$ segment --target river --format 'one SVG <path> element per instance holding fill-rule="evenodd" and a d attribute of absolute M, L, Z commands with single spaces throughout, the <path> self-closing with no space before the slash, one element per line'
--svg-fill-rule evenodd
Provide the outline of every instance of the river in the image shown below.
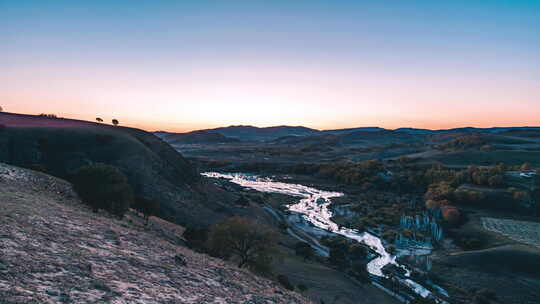
<path fill-rule="evenodd" d="M 239 173 L 225 173 L 207 172 L 201 174 L 207 177 L 228 179 L 232 182 L 247 188 L 253 189 L 261 192 L 278 193 L 297 197 L 301 198 L 298 202 L 287 206 L 290 211 L 298 213 L 308 222 L 319 228 L 332 233 L 338 234 L 365 244 L 371 247 L 379 256 L 368 263 L 367 268 L 368 272 L 376 276 L 384 276 L 381 269 L 388 264 L 393 264 L 406 270 L 408 277 L 410 272 L 406 267 L 396 262 L 396 257 L 387 252 L 382 243 L 381 239 L 370 233 L 348 228 L 340 227 L 331 220 L 332 216 L 332 212 L 329 207 L 332 198 L 343 196 L 343 193 L 325 191 L 302 185 L 274 181 L 269 178 L 264 178 L 254 175 Z M 431 292 L 419 284 L 410 279 L 406 279 L 401 282 L 408 286 L 423 297 L 427 297 Z"/>

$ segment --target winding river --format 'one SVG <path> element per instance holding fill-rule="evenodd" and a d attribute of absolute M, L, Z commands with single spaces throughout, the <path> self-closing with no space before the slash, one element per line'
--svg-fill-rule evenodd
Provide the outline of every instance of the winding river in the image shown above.
<path fill-rule="evenodd" d="M 297 197 L 301 198 L 298 203 L 287 206 L 290 211 L 297 213 L 302 216 L 304 220 L 312 224 L 314 227 L 312 233 L 319 234 L 316 230 L 324 230 L 324 233 L 335 233 L 368 245 L 380 255 L 368 263 L 367 268 L 368 272 L 376 276 L 384 276 L 381 269 L 388 264 L 393 264 L 406 270 L 408 276 L 409 272 L 404 266 L 396 263 L 396 257 L 387 252 L 382 243 L 381 239 L 370 233 L 348 228 L 340 227 L 331 220 L 332 216 L 332 212 L 329 207 L 332 198 L 343 196 L 344 193 L 324 191 L 302 185 L 274 181 L 269 178 L 262 178 L 255 175 L 236 173 L 224 173 L 209 172 L 201 174 L 207 177 L 228 179 L 232 182 L 247 188 L 253 189 L 261 192 L 278 193 Z M 401 281 L 423 297 L 427 297 L 431 292 L 419 284 L 409 279 Z"/>

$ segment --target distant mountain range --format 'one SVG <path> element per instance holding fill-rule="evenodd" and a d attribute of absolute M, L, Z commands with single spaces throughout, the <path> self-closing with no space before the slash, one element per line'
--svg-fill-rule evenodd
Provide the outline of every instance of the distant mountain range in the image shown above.
<path fill-rule="evenodd" d="M 220 133 L 202 130 L 183 133 L 172 133 L 161 131 L 153 133 L 159 137 L 166 141 L 170 144 L 190 144 L 213 143 L 225 143 L 236 142 L 240 141 L 239 139 L 225 136 Z"/>
<path fill-rule="evenodd" d="M 425 135 L 445 133 L 496 133 L 517 130 L 540 130 L 540 127 L 502 127 L 482 128 L 468 127 L 436 130 L 412 128 L 385 129 L 378 127 L 366 127 L 326 130 L 320 130 L 299 126 L 277 126 L 261 128 L 247 125 L 232 126 L 201 130 L 184 133 L 173 133 L 161 131 L 155 133 L 156 135 L 173 144 L 216 143 L 228 143 L 238 141 L 274 141 L 295 143 L 295 137 L 308 137 L 315 141 L 319 136 L 326 141 L 335 136 L 349 140 L 354 140 L 354 138 L 361 138 L 377 136 L 400 136 L 404 134 L 417 135 Z"/>

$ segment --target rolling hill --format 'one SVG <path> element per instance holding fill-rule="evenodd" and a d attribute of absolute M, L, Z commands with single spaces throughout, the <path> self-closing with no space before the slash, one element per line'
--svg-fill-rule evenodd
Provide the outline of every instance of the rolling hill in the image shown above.
<path fill-rule="evenodd" d="M 207 144 L 212 143 L 228 143 L 241 141 L 239 139 L 227 137 L 219 133 L 215 132 L 200 130 L 202 131 L 195 131 L 184 133 L 179 133 L 159 132 L 155 132 L 154 134 L 171 144 L 198 144 L 203 143 Z"/>
<path fill-rule="evenodd" d="M 161 214 L 166 218 L 181 223 L 210 223 L 223 215 L 217 212 L 228 199 L 227 194 L 215 188 L 198 174 L 197 170 L 178 152 L 165 142 L 153 134 L 138 129 L 113 126 L 77 120 L 5 113 L 0 113 L 0 162 L 39 170 L 63 178 L 68 178 L 81 166 L 93 163 L 106 163 L 117 167 L 127 176 L 137 195 L 161 201 Z"/>

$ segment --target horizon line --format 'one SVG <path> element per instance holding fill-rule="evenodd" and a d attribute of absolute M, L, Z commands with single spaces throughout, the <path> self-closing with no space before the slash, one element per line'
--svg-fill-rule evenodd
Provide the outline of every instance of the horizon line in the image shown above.
<path fill-rule="evenodd" d="M 181 132 L 177 131 L 169 131 L 166 129 L 155 129 L 139 127 L 135 124 L 122 124 L 119 126 L 140 129 L 152 133 L 162 132 L 171 133 L 186 133 L 198 131 L 209 131 L 222 128 L 239 127 L 250 127 L 259 129 L 263 129 L 281 127 L 299 127 L 321 132 L 335 131 L 355 129 L 378 129 L 390 131 L 394 131 L 402 129 L 424 130 L 429 131 L 449 131 L 459 129 L 478 129 L 515 128 L 513 129 L 522 128 L 527 129 L 536 128 L 540 129 L 540 125 L 536 126 L 525 126 L 521 125 L 507 126 L 500 126 L 494 125 L 487 127 L 476 127 L 472 125 L 458 126 L 451 128 L 419 128 L 410 126 L 394 128 L 387 128 L 375 126 L 360 126 L 348 127 L 333 129 L 324 129 L 314 128 L 304 125 L 290 125 L 284 124 L 264 126 L 259 126 L 251 124 L 235 124 L 211 128 L 194 129 Z M 61 116 L 55 117 L 57 118 L 45 117 L 42 118 L 71 120 L 102 125 L 110 125 L 109 123 L 103 122 L 101 123 L 90 120 Z M 3 111 L 0 114 L 31 116 L 40 117 L 40 114 L 48 114 L 46 113 L 35 114 L 19 113 Z"/>

